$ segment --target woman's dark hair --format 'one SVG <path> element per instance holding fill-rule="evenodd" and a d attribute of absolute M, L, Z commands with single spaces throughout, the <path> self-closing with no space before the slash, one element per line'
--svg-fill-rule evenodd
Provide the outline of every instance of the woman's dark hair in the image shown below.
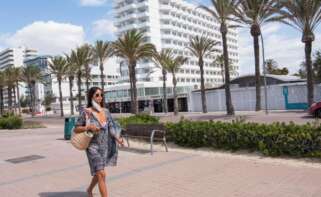
<path fill-rule="evenodd" d="M 87 106 L 88 108 L 93 106 L 92 103 L 92 99 L 95 94 L 97 90 L 100 90 L 102 95 L 102 102 L 100 104 L 101 107 L 104 107 L 105 106 L 104 93 L 103 93 L 101 88 L 97 87 L 91 87 L 88 92 L 87 97 L 87 102 L 88 100 Z"/>

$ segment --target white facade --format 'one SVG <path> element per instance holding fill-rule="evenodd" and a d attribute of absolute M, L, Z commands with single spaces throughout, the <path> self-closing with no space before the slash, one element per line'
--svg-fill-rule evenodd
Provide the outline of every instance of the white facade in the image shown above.
<path fill-rule="evenodd" d="M 287 106 L 292 104 L 301 106 L 304 102 L 307 106 L 307 99 L 306 95 L 307 91 L 306 84 L 305 82 L 297 82 L 299 83 L 278 84 L 272 85 L 268 85 L 267 88 L 268 110 L 284 110 L 297 109 L 295 108 L 287 108 Z M 255 111 L 256 101 L 256 92 L 255 87 L 245 87 L 239 88 L 237 87 L 233 88 L 232 86 L 231 91 L 232 101 L 235 111 Z M 224 111 L 226 110 L 225 99 L 225 89 L 217 89 L 215 90 L 206 90 L 207 104 L 207 108 L 209 112 Z M 201 95 L 199 91 L 195 91 L 190 93 L 188 100 L 189 111 L 196 112 L 202 112 L 202 105 L 200 101 L 201 99 Z M 314 88 L 315 101 L 321 101 L 321 84 L 314 84 L 315 90 Z M 261 96 L 262 100 L 261 104 L 261 108 L 265 110 L 264 87 L 261 87 Z M 287 97 L 289 103 L 287 105 L 286 98 L 284 91 L 284 87 L 288 87 L 288 91 L 289 93 Z"/>
<path fill-rule="evenodd" d="M 24 65 L 24 61 L 37 55 L 37 50 L 31 49 L 24 47 L 20 47 L 16 48 L 8 48 L 1 51 L 0 52 L 0 71 L 2 71 L 10 67 L 21 67 Z M 5 87 L 3 95 L 4 102 L 3 100 L 4 106 L 8 106 L 8 91 Z M 19 96 L 23 95 L 24 94 L 24 90 L 20 87 L 21 88 Z M 14 95 L 13 91 L 11 95 Z M 14 106 L 14 102 L 13 100 L 13 104 Z M 22 84 L 21 82 L 20 85 Z"/>
<path fill-rule="evenodd" d="M 198 64 L 197 58 L 192 55 L 186 48 L 191 37 L 197 35 L 204 35 L 221 43 L 221 35 L 219 29 L 219 25 L 210 14 L 200 9 L 196 9 L 196 6 L 183 0 L 114 0 L 115 25 L 118 29 L 117 34 L 118 36 L 131 29 L 137 29 L 143 31 L 146 37 L 145 41 L 149 42 L 155 45 L 158 51 L 164 48 L 169 48 L 173 50 L 176 55 L 181 55 L 188 57 L 189 61 L 183 66 L 177 74 L 178 85 L 187 85 L 195 87 L 200 87 L 200 70 Z M 219 52 L 214 53 L 210 56 L 205 58 L 205 62 L 204 66 L 205 72 L 205 83 L 207 87 L 217 86 L 223 83 L 220 66 L 213 63 L 216 56 L 222 54 L 222 45 L 220 44 L 216 47 Z M 137 79 L 140 81 L 161 81 L 161 70 L 155 66 L 153 62 L 145 60 L 137 64 Z M 231 78 L 237 77 L 239 68 L 238 45 L 238 32 L 234 29 L 230 29 L 227 37 L 227 41 L 229 53 L 229 57 L 234 67 L 235 72 L 231 73 Z M 122 80 L 128 80 L 128 71 L 125 64 L 121 68 L 121 72 Z M 168 79 L 171 80 L 170 74 Z"/>
<path fill-rule="evenodd" d="M 34 57 L 37 55 L 37 51 L 33 49 L 29 49 L 25 47 L 20 47 L 16 48 L 9 48 L 4 50 L 0 52 L 0 70 L 3 70 L 9 67 L 13 67 L 12 66 L 16 67 L 20 67 L 24 65 L 24 61 L 27 59 Z"/>
<path fill-rule="evenodd" d="M 53 111 L 60 114 L 59 93 L 59 87 L 57 79 L 54 75 L 50 75 L 48 71 L 48 67 L 51 57 L 52 56 L 39 56 L 25 61 L 25 65 L 36 65 L 41 69 L 45 83 L 37 83 L 35 91 L 36 93 L 36 103 L 38 112 L 41 108 L 42 109 L 41 105 L 45 98 L 45 96 L 51 93 L 55 97 L 55 101 L 52 104 Z M 105 89 L 109 88 L 108 87 L 116 84 L 120 78 L 116 71 L 117 69 L 116 58 L 111 58 L 106 61 L 104 65 L 105 83 Z M 70 111 L 70 103 L 69 99 L 70 95 L 69 79 L 64 79 L 61 85 L 63 100 L 64 110 L 67 115 Z M 100 71 L 99 66 L 91 65 L 91 79 L 89 83 L 89 87 L 96 86 L 101 87 Z M 77 97 L 78 91 L 77 79 L 75 76 L 73 83 L 73 89 L 72 89 L 74 100 L 75 98 L 74 104 L 76 108 L 78 101 Z M 82 79 L 81 90 L 83 96 L 85 96 L 86 88 L 86 83 L 84 79 Z M 85 100 L 82 100 L 83 104 L 85 104 Z"/>

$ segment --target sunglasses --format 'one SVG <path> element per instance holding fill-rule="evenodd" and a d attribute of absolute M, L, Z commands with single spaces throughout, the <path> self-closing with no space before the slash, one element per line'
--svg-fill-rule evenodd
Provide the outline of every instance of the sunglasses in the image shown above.
<path fill-rule="evenodd" d="M 94 95 L 96 98 L 101 97 L 103 97 L 103 95 L 98 93 Z"/>

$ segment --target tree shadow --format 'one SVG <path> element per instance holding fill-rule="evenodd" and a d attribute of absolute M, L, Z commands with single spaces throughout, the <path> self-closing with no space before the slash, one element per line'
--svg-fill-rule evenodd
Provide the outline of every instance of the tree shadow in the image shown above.
<path fill-rule="evenodd" d="M 67 192 L 45 192 L 39 193 L 39 196 L 42 197 L 88 197 L 87 193 L 86 192 L 76 191 L 69 191 Z"/>

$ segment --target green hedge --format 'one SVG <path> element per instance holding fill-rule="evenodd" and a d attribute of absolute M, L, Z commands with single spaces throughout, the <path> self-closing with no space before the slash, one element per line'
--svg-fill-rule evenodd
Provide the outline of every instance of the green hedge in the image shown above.
<path fill-rule="evenodd" d="M 18 129 L 22 128 L 23 122 L 22 118 L 18 116 L 12 115 L 6 115 L 0 118 L 0 129 Z"/>
<path fill-rule="evenodd" d="M 230 123 L 224 122 L 202 121 L 194 122 L 186 120 L 183 120 L 178 123 L 166 123 L 168 137 L 178 145 L 183 146 L 196 148 L 201 147 L 210 147 L 218 149 L 223 149 L 236 151 L 237 150 L 244 149 L 252 151 L 259 151 L 265 155 L 274 156 L 286 155 L 298 157 L 321 157 L 321 126 L 317 127 L 311 124 L 297 125 L 292 122 L 288 124 L 283 123 L 265 124 L 237 122 Z"/>
<path fill-rule="evenodd" d="M 152 116 L 145 114 L 140 114 L 132 116 L 121 118 L 120 118 L 117 120 L 122 127 L 124 128 L 129 124 L 158 124 L 159 122 L 159 118 L 157 117 Z"/>

